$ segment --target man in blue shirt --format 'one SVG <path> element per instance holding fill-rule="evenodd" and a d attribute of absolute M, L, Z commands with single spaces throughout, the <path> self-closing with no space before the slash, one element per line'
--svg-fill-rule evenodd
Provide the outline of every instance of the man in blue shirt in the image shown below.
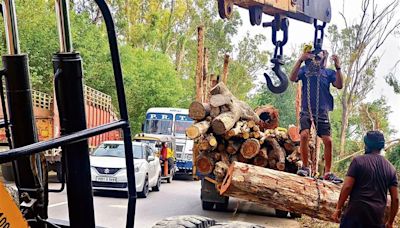
<path fill-rule="evenodd" d="M 300 119 L 300 134 L 301 138 L 300 145 L 300 149 L 303 167 L 298 170 L 297 174 L 303 176 L 310 176 L 309 159 L 308 161 L 310 128 L 312 120 L 317 130 L 317 134 L 322 140 L 324 144 L 325 172 L 324 179 L 336 183 L 342 183 L 343 181 L 331 172 L 332 156 L 332 144 L 331 129 L 329 119 L 328 112 L 333 110 L 334 103 L 333 98 L 330 92 L 330 86 L 331 84 L 338 89 L 342 89 L 343 85 L 343 79 L 340 66 L 340 61 L 337 55 L 331 56 L 337 70 L 326 69 L 326 65 L 329 54 L 325 51 L 321 51 L 318 53 L 313 53 L 307 52 L 302 54 L 298 61 L 295 64 L 290 76 L 290 80 L 294 82 L 302 81 L 302 97 Z M 304 61 L 305 65 L 301 67 Z"/>

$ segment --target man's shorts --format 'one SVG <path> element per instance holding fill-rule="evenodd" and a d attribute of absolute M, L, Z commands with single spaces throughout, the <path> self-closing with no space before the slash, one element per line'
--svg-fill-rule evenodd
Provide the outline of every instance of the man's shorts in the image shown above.
<path fill-rule="evenodd" d="M 322 136 L 331 136 L 331 128 L 328 113 L 327 111 L 323 112 L 320 112 L 318 116 L 318 122 L 317 135 L 321 137 Z M 307 111 L 301 111 L 300 114 L 300 132 L 303 130 L 310 129 L 311 127 L 310 113 Z M 313 113 L 314 123 L 317 128 L 316 122 L 316 118 L 315 113 Z"/>

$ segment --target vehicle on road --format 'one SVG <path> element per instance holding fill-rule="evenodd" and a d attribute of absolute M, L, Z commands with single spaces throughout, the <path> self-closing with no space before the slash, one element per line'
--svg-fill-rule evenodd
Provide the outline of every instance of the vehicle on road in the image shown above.
<path fill-rule="evenodd" d="M 105 141 L 99 145 L 99 147 L 90 155 L 91 169 L 91 174 L 93 190 L 106 191 L 128 191 L 126 167 L 125 161 L 124 142 L 122 141 Z M 155 154 L 154 150 L 147 143 L 139 142 L 133 142 L 132 146 L 134 158 L 136 185 L 136 189 L 139 197 L 145 198 L 148 196 L 150 189 L 153 191 L 159 191 L 161 183 L 161 171 L 159 159 Z"/>
<path fill-rule="evenodd" d="M 175 137 L 171 136 L 166 136 L 162 135 L 158 136 L 147 136 L 143 133 L 139 133 L 141 134 L 137 134 L 133 137 L 133 141 L 146 143 L 151 146 L 154 151 L 157 152 L 154 154 L 158 157 L 160 157 L 162 143 L 167 143 L 167 147 L 171 149 L 173 153 L 174 154 L 173 159 L 169 159 L 168 167 L 169 165 L 168 171 L 164 170 L 164 164 L 160 159 L 161 171 L 161 179 L 167 181 L 167 183 L 171 183 L 174 177 L 175 173 L 177 169 L 176 162 L 176 156 L 174 152 L 173 148 L 176 148 L 175 143 Z M 171 161 L 173 161 L 173 164 L 171 164 Z"/>
<path fill-rule="evenodd" d="M 147 136 L 171 136 L 175 138 L 176 145 L 171 145 L 174 147 L 170 148 L 175 152 L 176 162 L 176 171 L 175 175 L 184 174 L 192 174 L 193 165 L 192 158 L 193 140 L 186 137 L 186 129 L 192 125 L 194 121 L 188 116 L 188 109 L 172 108 L 158 108 L 157 107 L 148 109 L 145 122 L 143 126 L 143 133 Z"/>

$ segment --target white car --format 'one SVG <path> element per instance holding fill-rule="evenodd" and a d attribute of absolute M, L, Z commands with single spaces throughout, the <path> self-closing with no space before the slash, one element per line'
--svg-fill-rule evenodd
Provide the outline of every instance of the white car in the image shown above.
<path fill-rule="evenodd" d="M 93 190 L 128 191 L 127 180 L 124 145 L 124 141 L 105 141 L 90 155 L 91 169 L 91 175 Z M 133 149 L 135 172 L 136 186 L 136 190 L 139 197 L 146 198 L 149 193 L 150 188 L 154 191 L 159 191 L 161 183 L 161 171 L 159 158 L 154 156 L 154 151 L 148 144 L 140 142 L 133 142 Z"/>

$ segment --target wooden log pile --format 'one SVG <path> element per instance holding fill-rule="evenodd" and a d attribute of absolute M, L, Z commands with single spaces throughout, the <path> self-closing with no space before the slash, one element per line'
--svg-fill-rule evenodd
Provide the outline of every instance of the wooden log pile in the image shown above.
<path fill-rule="evenodd" d="M 288 131 L 282 128 L 278 128 L 278 110 L 270 106 L 261 107 L 254 111 L 250 106 L 234 97 L 225 85 L 221 82 L 210 90 L 211 96 L 208 103 L 194 102 L 189 106 L 189 116 L 197 122 L 187 129 L 186 133 L 189 138 L 195 140 L 194 151 L 195 164 L 198 172 L 203 175 L 213 175 L 218 183 L 222 183 L 229 166 L 235 161 L 292 173 L 296 172 L 299 165 L 301 166 L 299 150 L 299 137 L 297 131 Z"/>

